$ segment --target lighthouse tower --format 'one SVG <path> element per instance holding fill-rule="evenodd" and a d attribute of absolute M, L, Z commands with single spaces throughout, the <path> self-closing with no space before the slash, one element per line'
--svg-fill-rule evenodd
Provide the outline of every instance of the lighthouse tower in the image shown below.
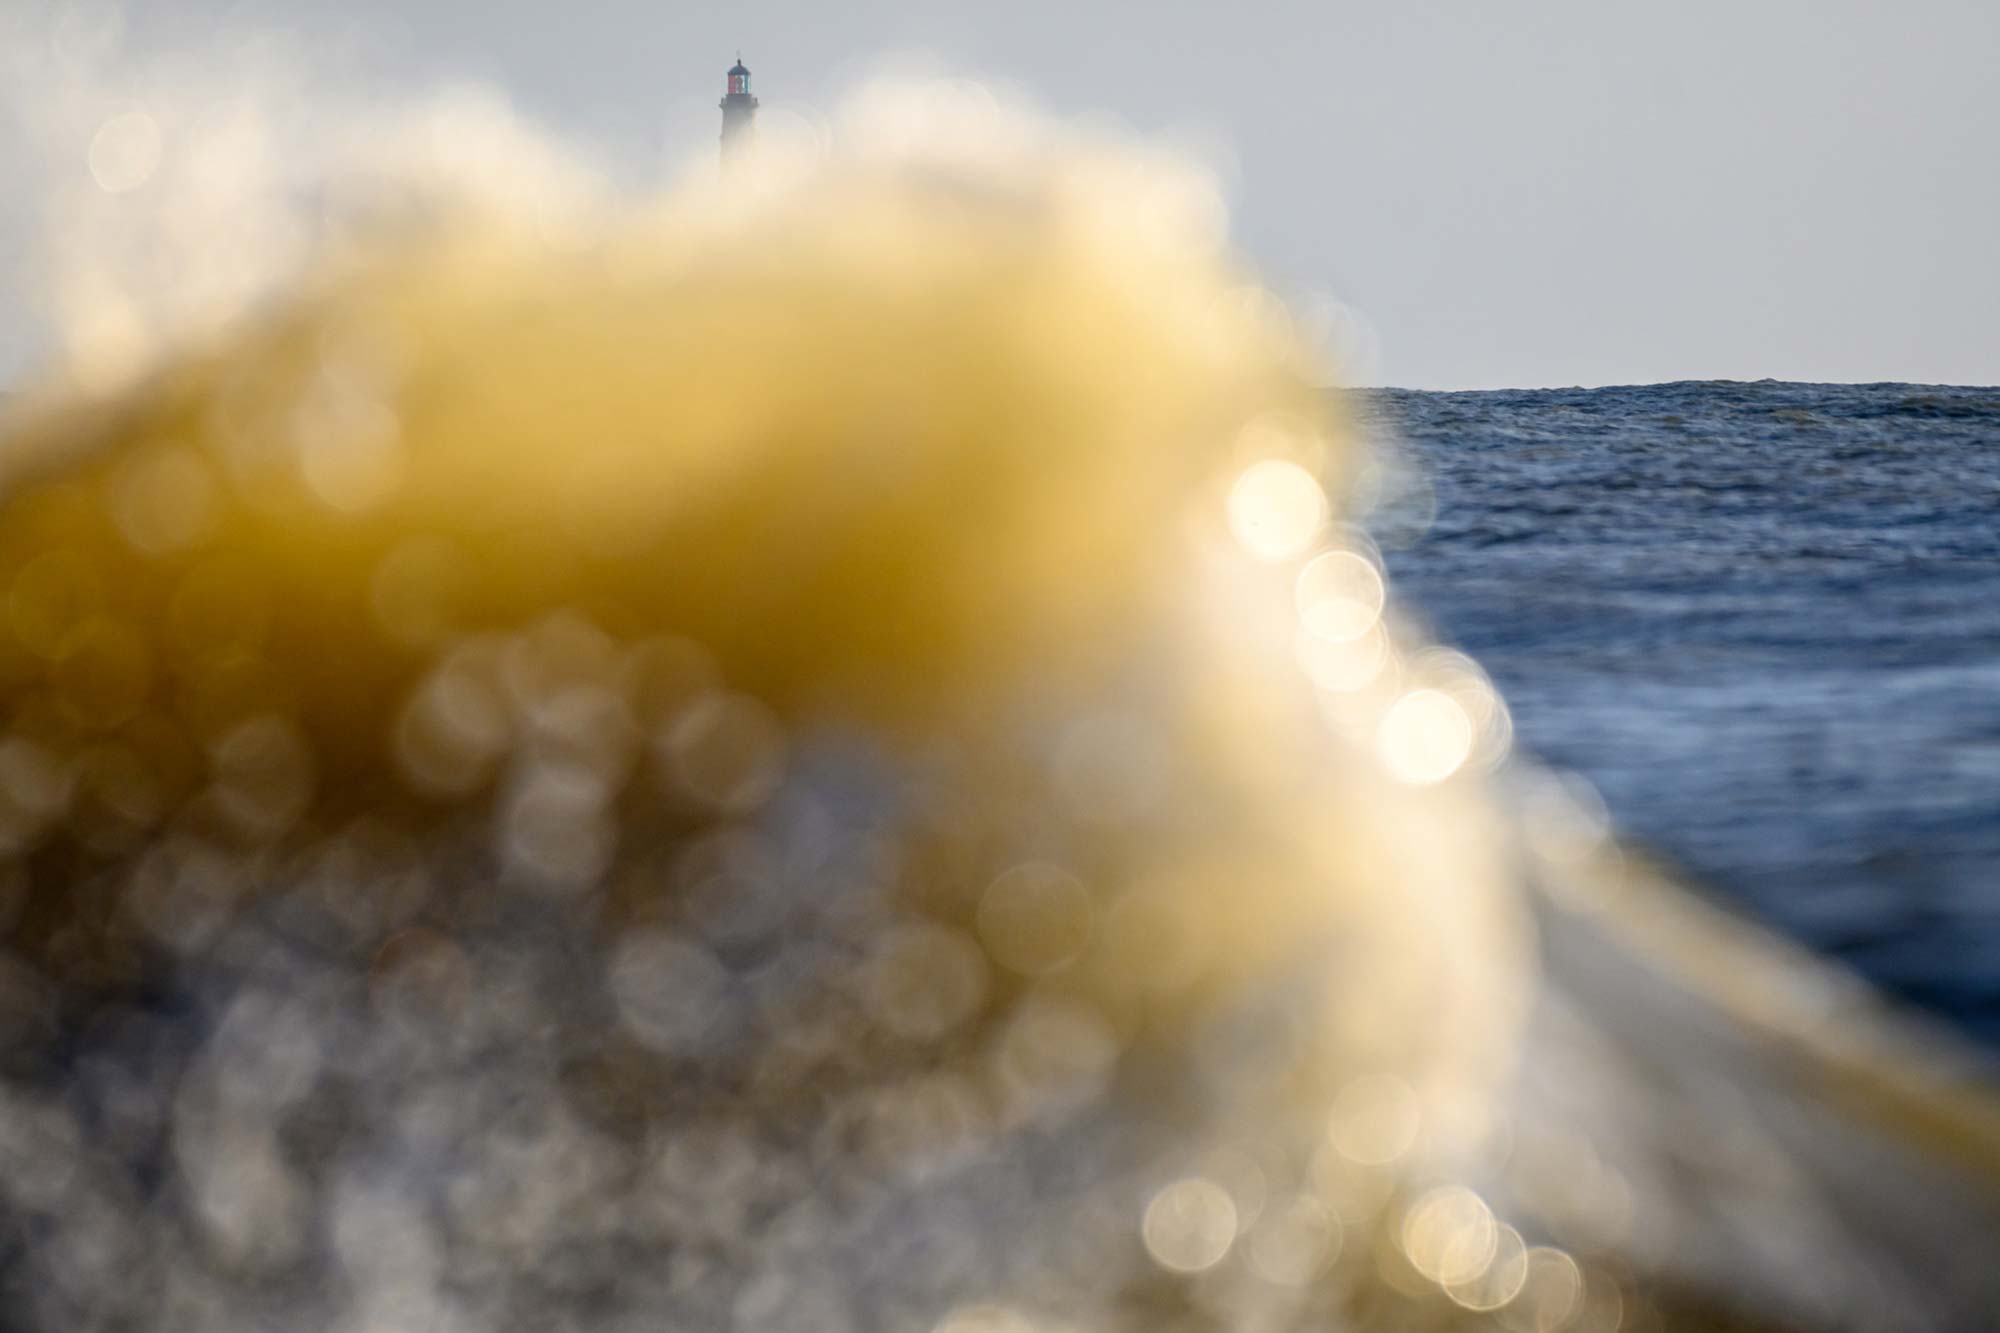
<path fill-rule="evenodd" d="M 751 73 L 738 56 L 737 63 L 727 71 L 727 92 L 719 104 L 723 114 L 721 137 L 721 154 L 725 167 L 740 156 L 754 139 L 754 119 L 759 100 L 751 94 Z"/>

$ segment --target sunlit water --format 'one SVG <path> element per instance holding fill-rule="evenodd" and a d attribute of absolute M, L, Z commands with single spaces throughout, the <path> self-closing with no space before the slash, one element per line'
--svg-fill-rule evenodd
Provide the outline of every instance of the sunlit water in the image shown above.
<path fill-rule="evenodd" d="M 1488 668 L 1508 699 L 1525 747 L 1594 781 L 1619 824 L 1774 924 L 1994 1043 L 2000 1036 L 2000 389 L 1701 382 L 1642 387 L 1459 393 L 1381 391 L 1361 405 L 1376 428 L 1402 435 L 1429 480 L 1392 503 L 1382 524 L 1389 567 L 1404 593 Z"/>

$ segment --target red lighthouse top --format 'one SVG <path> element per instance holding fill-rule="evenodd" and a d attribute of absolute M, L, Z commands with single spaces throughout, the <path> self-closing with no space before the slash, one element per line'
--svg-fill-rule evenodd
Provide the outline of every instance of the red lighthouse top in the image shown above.
<path fill-rule="evenodd" d="M 734 96 L 739 95 L 746 96 L 750 94 L 750 71 L 742 63 L 739 56 L 736 64 L 727 71 L 727 94 Z"/>

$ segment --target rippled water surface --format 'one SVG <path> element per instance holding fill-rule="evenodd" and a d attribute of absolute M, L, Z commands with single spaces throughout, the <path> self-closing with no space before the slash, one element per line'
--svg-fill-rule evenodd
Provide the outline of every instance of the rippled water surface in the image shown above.
<path fill-rule="evenodd" d="M 2000 388 L 1700 382 L 1626 388 L 1444 393 L 1383 390 L 1359 404 L 1375 429 L 1401 437 L 1427 480 L 1406 488 L 1380 521 L 1390 571 L 1439 632 L 1479 656 L 1508 697 L 1525 746 L 1595 782 L 1620 826 L 1788 932 L 2000 1045 Z"/>

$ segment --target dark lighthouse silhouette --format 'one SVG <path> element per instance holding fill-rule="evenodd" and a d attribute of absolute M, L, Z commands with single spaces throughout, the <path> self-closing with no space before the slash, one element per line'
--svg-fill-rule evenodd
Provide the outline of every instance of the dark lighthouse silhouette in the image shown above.
<path fill-rule="evenodd" d="M 721 157 L 725 166 L 742 154 L 754 140 L 754 120 L 759 101 L 751 93 L 751 72 L 742 62 L 739 54 L 737 61 L 727 72 L 727 92 L 719 104 L 723 114 L 721 134 Z"/>

